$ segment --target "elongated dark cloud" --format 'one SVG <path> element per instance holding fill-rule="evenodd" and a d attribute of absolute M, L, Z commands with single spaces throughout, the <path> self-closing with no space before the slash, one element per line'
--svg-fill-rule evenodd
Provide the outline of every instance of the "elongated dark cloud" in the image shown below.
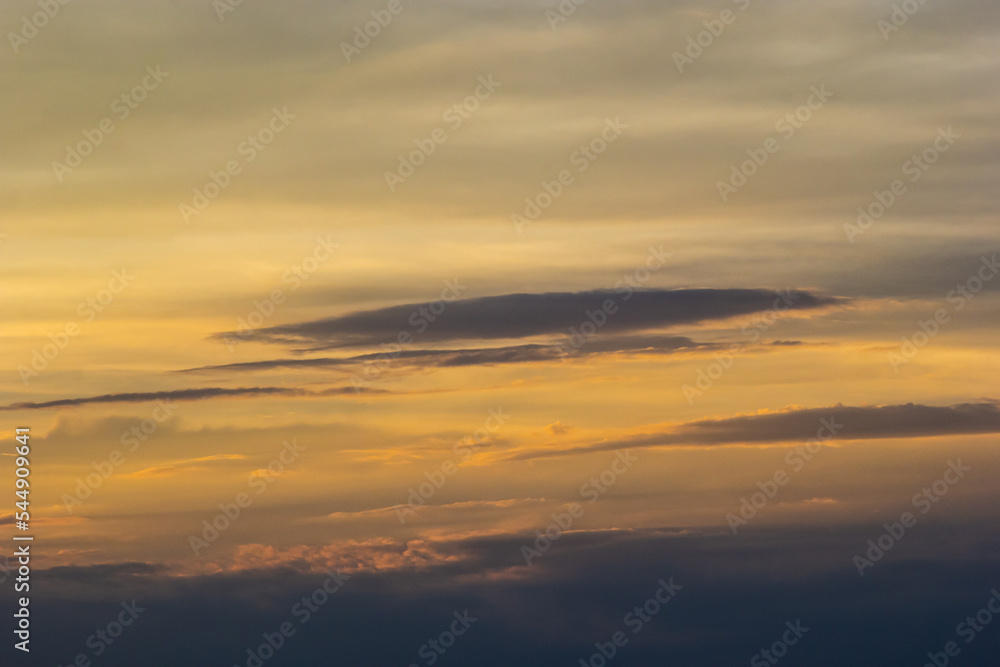
<path fill-rule="evenodd" d="M 985 401 L 947 406 L 930 406 L 910 403 L 904 405 L 851 407 L 840 405 L 821 408 L 797 409 L 774 413 L 695 421 L 663 429 L 655 433 L 591 443 L 569 448 L 524 451 L 511 454 L 505 460 L 522 460 L 617 449 L 668 446 L 709 446 L 807 441 L 818 436 L 832 440 L 850 440 L 930 437 L 934 436 L 1000 433 L 1000 401 Z"/>
<path fill-rule="evenodd" d="M 316 396 L 351 395 L 361 391 L 367 393 L 383 393 L 383 390 L 375 390 L 363 388 L 340 387 L 314 392 L 295 388 L 273 387 L 251 387 L 249 388 L 204 388 L 167 391 L 108 394 L 98 396 L 63 399 L 45 402 L 19 402 L 0 407 L 0 411 L 46 409 L 46 408 L 69 407 L 90 404 L 138 403 L 160 400 L 195 401 L 217 398 L 255 396 Z"/>
<path fill-rule="evenodd" d="M 372 361 L 390 358 L 402 364 L 434 366 L 439 365 L 470 365 L 474 362 L 462 363 L 462 359 L 480 358 L 482 359 L 493 358 L 495 363 L 511 363 L 519 361 L 545 360 L 557 357 L 558 347 L 544 345 L 525 345 L 486 349 L 428 350 L 414 350 L 400 351 L 389 356 L 385 353 L 374 353 L 341 358 L 277 359 L 184 369 L 181 373 L 212 371 L 246 371 L 267 370 L 277 368 L 327 368 L 350 367 Z"/>
<path fill-rule="evenodd" d="M 720 319 L 777 309 L 808 309 L 836 303 L 835 299 L 818 296 L 803 291 L 777 292 L 760 289 L 690 289 L 668 290 L 652 289 L 621 293 L 611 289 L 572 293 L 512 294 L 429 304 L 407 304 L 307 322 L 278 326 L 250 332 L 226 332 L 216 337 L 227 339 L 233 338 L 290 345 L 310 345 L 314 349 L 366 346 L 397 342 L 403 333 L 425 342 L 513 339 L 556 334 L 570 335 L 573 329 L 585 332 L 595 325 L 600 334 L 647 330 Z"/>
<path fill-rule="evenodd" d="M 227 371 L 241 372 L 285 368 L 293 369 L 350 367 L 378 360 L 389 360 L 398 365 L 425 367 L 448 367 L 553 361 L 571 357 L 620 352 L 640 352 L 665 354 L 682 350 L 713 349 L 725 345 L 712 343 L 699 343 L 687 337 L 671 336 L 620 336 L 586 341 L 575 349 L 568 340 L 565 344 L 531 344 L 485 348 L 430 350 L 405 350 L 390 354 L 383 352 L 339 358 L 328 357 L 304 359 L 287 358 L 184 369 L 180 373 Z M 784 341 L 780 344 L 794 344 Z"/>

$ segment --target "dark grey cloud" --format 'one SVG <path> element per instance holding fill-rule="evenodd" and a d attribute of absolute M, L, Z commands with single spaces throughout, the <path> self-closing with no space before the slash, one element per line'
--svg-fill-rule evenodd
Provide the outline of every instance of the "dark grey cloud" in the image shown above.
<path fill-rule="evenodd" d="M 609 440 L 562 449 L 543 449 L 512 453 L 507 460 L 522 460 L 617 449 L 668 446 L 711 446 L 781 442 L 803 442 L 815 437 L 825 423 L 823 436 L 832 440 L 852 440 L 924 437 L 1000 433 L 1000 402 L 991 400 L 975 403 L 964 403 L 951 406 L 930 406 L 910 403 L 903 405 L 875 406 L 837 406 L 793 410 L 720 419 L 699 420 L 663 429 L 659 433 Z"/>
<path fill-rule="evenodd" d="M 296 388 L 274 387 L 250 387 L 246 388 L 204 388 L 151 392 L 119 393 L 96 396 L 65 399 L 43 402 L 19 402 L 0 407 L 0 411 L 29 410 L 96 404 L 140 403 L 161 400 L 192 401 L 232 397 L 275 396 L 317 396 L 350 395 L 362 391 L 366 393 L 385 393 L 384 390 L 377 390 L 349 387 L 339 387 L 316 391 L 310 391 Z"/>
<path fill-rule="evenodd" d="M 277 667 L 325 664 L 334 653 L 340 666 L 425 664 L 416 651 L 447 628 L 454 612 L 467 610 L 479 620 L 447 651 L 447 664 L 489 667 L 571 665 L 588 656 L 622 626 L 624 615 L 654 595 L 663 577 L 683 586 L 674 599 L 636 633 L 614 658 L 614 665 L 739 665 L 780 637 L 786 621 L 800 620 L 811 630 L 789 653 L 790 663 L 824 667 L 923 664 L 927 651 L 940 651 L 958 623 L 984 606 L 996 584 L 998 533 L 995 518 L 953 523 L 924 520 L 878 564 L 874 576 L 858 577 L 851 560 L 881 528 L 879 518 L 860 517 L 849 526 L 749 527 L 737 537 L 722 529 L 607 531 L 566 532 L 545 556 L 526 568 L 519 547 L 536 539 L 535 534 L 505 534 L 440 545 L 462 557 L 435 569 L 353 575 L 305 624 L 289 613 L 292 606 L 321 585 L 328 575 L 288 568 L 178 577 L 159 566 L 144 563 L 40 570 L 32 610 L 33 625 L 48 640 L 37 645 L 37 664 L 64 664 L 86 648 L 85 639 L 117 615 L 121 601 L 134 599 L 145 611 L 102 656 L 103 664 L 154 667 L 196 664 L 246 665 L 246 648 L 259 646 L 283 621 L 291 621 L 297 631 L 265 665 Z M 990 626 L 971 644 L 962 646 L 963 665 L 992 665 L 1000 639 Z M 7 645 L 5 664 L 14 664 L 13 649 Z"/>
<path fill-rule="evenodd" d="M 425 342 L 464 340 L 497 340 L 570 333 L 573 328 L 579 330 L 592 319 L 605 320 L 598 330 L 599 334 L 646 330 L 721 319 L 779 308 L 809 309 L 837 303 L 836 299 L 796 290 L 786 293 L 790 306 L 776 291 L 761 289 L 650 289 L 623 293 L 613 290 L 595 290 L 572 293 L 510 294 L 461 300 L 431 308 L 430 304 L 409 304 L 359 312 L 313 321 L 284 325 L 248 332 L 229 332 L 218 334 L 219 338 L 232 338 L 289 345 L 309 345 L 313 350 L 396 343 L 402 332 Z M 614 302 L 613 314 L 604 314 L 602 309 L 609 300 Z"/>

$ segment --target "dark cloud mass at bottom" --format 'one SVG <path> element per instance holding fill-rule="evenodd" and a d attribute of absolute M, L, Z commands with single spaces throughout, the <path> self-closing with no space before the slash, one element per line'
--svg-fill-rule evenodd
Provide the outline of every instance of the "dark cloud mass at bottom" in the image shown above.
<path fill-rule="evenodd" d="M 469 558 L 431 570 L 354 574 L 304 623 L 290 609 L 322 584 L 328 575 L 291 569 L 249 571 L 213 576 L 173 577 L 158 567 L 138 564 L 43 571 L 33 615 L 41 637 L 36 658 L 67 665 L 98 627 L 114 619 L 124 599 L 146 609 L 99 663 L 115 667 L 174 667 L 180 664 L 247 666 L 247 648 L 256 648 L 284 622 L 291 621 L 296 632 L 265 665 L 283 667 L 328 664 L 363 665 L 423 665 L 419 649 L 448 628 L 457 611 L 478 619 L 451 647 L 440 663 L 489 667 L 572 665 L 588 658 L 617 631 L 625 631 L 629 642 L 609 664 L 642 667 L 664 664 L 717 666 L 745 664 L 784 633 L 787 621 L 809 629 L 786 657 L 787 664 L 821 667 L 921 665 L 928 651 L 938 651 L 955 636 L 955 626 L 989 602 L 1000 560 L 995 519 L 991 531 L 975 530 L 970 550 L 947 539 L 954 526 L 928 522 L 866 577 L 860 578 L 851 560 L 871 536 L 868 527 L 808 527 L 750 530 L 737 536 L 712 530 L 603 532 L 565 535 L 551 553 L 526 567 L 518 549 L 530 536 L 514 535 L 468 540 L 462 547 Z M 622 622 L 627 614 L 653 597 L 663 579 L 683 588 L 636 632 Z M 1000 632 L 989 626 L 963 652 L 961 664 L 989 666 L 1000 647 Z"/>

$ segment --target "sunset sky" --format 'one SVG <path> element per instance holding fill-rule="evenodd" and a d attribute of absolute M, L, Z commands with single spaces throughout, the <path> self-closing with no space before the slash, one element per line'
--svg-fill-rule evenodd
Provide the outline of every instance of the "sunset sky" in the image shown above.
<path fill-rule="evenodd" d="M 3 664 L 140 666 L 410 665 L 768 665 L 765 649 L 786 665 L 923 665 L 955 641 L 952 665 L 990 665 L 1000 645 L 1000 625 L 963 626 L 1000 588 L 998 347 L 1000 4 L 979 2 L 546 0 L 34 2 L 15 0 L 0 9 L 3 150 L 0 154 L 1 379 L 4 476 L 13 491 L 15 427 L 31 427 L 32 653 L 5 646 Z M 114 642 L 92 639 L 132 601 L 144 609 Z M 629 611 L 674 588 L 663 608 L 633 625 Z M 307 615 L 294 605 L 325 587 L 330 597 Z M 270 655 L 259 649 L 286 621 L 293 630 Z M 0 518 L 15 533 L 13 500 Z"/>

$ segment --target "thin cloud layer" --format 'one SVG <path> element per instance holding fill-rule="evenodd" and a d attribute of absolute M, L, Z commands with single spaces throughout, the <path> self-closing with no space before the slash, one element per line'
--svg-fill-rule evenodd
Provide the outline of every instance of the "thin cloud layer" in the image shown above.
<path fill-rule="evenodd" d="M 338 387 L 315 392 L 296 388 L 274 387 L 251 387 L 247 388 L 205 388 L 152 392 L 119 393 L 96 396 L 65 399 L 43 402 L 17 402 L 0 407 L 0 411 L 25 410 L 33 410 L 62 407 L 71 407 L 90 404 L 113 404 L 150 402 L 159 400 L 194 401 L 220 398 L 270 396 L 318 396 L 351 395 L 359 392 L 368 393 L 385 393 L 384 390 L 348 387 Z"/>
<path fill-rule="evenodd" d="M 444 350 L 402 350 L 392 355 L 394 365 L 428 368 L 435 367 L 451 367 L 557 361 L 571 357 L 620 352 L 637 352 L 663 354 L 696 349 L 713 349 L 724 345 L 713 343 L 699 343 L 687 337 L 675 336 L 614 336 L 589 341 L 575 350 L 571 344 L 530 344 L 489 348 L 448 349 Z M 223 371 L 246 372 L 282 368 L 297 369 L 320 368 L 347 368 L 386 358 L 386 353 L 372 353 L 341 358 L 276 359 L 183 369 L 180 373 L 217 372 Z M 781 342 L 781 344 L 792 344 L 796 342 Z"/>
<path fill-rule="evenodd" d="M 910 403 L 903 405 L 875 406 L 842 406 L 789 410 L 780 412 L 715 419 L 700 420 L 658 429 L 654 432 L 561 449 L 536 449 L 509 454 L 503 460 L 523 460 L 618 449 L 672 446 L 716 446 L 765 443 L 804 442 L 819 435 L 828 440 L 853 440 L 924 437 L 1000 433 L 1000 401 L 986 401 L 977 403 L 964 403 L 951 406 L 930 406 Z"/>

